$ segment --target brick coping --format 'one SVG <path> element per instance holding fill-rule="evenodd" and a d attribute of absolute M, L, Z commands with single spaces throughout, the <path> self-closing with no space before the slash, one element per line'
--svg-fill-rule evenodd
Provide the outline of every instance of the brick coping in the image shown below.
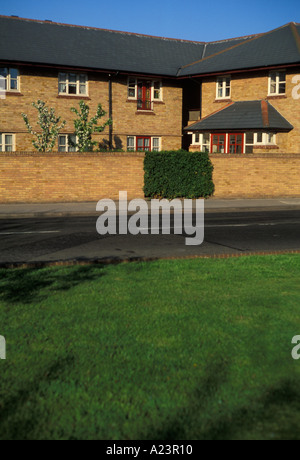
<path fill-rule="evenodd" d="M 23 157 L 28 156 L 44 158 L 60 157 L 64 158 L 75 157 L 89 158 L 102 157 L 143 157 L 145 156 L 144 152 L 48 152 L 26 151 L 20 151 L 16 152 L 0 152 L 0 157 Z"/>
<path fill-rule="evenodd" d="M 145 152 L 48 152 L 26 151 L 18 151 L 16 152 L 0 152 L 0 157 L 17 157 L 30 156 L 43 158 L 60 157 L 64 158 L 73 157 L 91 158 L 104 157 L 141 157 L 141 158 L 145 157 Z M 209 158 L 214 159 L 226 159 L 230 158 L 247 160 L 245 159 L 256 159 L 267 158 L 274 159 L 278 158 L 285 159 L 300 159 L 300 153 L 273 153 L 267 152 L 269 153 L 241 154 L 224 154 L 220 153 L 214 154 L 209 154 Z"/>

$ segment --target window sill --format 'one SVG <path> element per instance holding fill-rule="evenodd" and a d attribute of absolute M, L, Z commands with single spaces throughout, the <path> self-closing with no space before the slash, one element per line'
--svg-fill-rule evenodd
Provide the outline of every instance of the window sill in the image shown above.
<path fill-rule="evenodd" d="M 62 99 L 69 99 L 86 100 L 90 100 L 92 99 L 88 96 L 80 95 L 58 95 L 57 98 Z"/>
<path fill-rule="evenodd" d="M 155 115 L 155 113 L 151 110 L 138 110 L 134 113 L 137 115 Z"/>
<path fill-rule="evenodd" d="M 279 149 L 279 146 L 275 144 L 265 144 L 261 145 L 255 144 L 254 146 L 253 144 L 253 149 L 257 150 L 258 149 Z"/>
<path fill-rule="evenodd" d="M 268 95 L 267 97 L 267 100 L 278 99 L 287 99 L 287 96 L 283 94 L 274 95 L 276 94 L 272 95 Z"/>
<path fill-rule="evenodd" d="M 20 97 L 24 96 L 23 94 L 17 91 L 16 92 L 10 91 L 6 91 L 5 94 L 5 96 L 9 97 L 12 96 Z"/>
<path fill-rule="evenodd" d="M 227 102 L 229 103 L 233 101 L 232 100 L 231 98 L 221 98 L 219 99 L 215 99 L 214 103 L 218 103 Z"/>

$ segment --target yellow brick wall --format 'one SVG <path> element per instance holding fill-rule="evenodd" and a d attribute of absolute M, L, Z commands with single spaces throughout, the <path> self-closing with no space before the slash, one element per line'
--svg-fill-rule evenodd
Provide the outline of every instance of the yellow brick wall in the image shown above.
<path fill-rule="evenodd" d="M 109 198 L 118 199 L 120 191 L 124 190 L 128 192 L 128 198 L 143 198 L 144 171 L 143 167 L 144 153 L 56 153 L 46 154 L 35 152 L 0 153 L 0 203 L 17 203 L 70 202 L 97 201 L 103 198 Z M 300 197 L 300 154 L 279 154 L 245 155 L 236 156 L 219 154 L 210 156 L 214 167 L 213 176 L 216 198 L 253 197 Z"/>
<path fill-rule="evenodd" d="M 25 152 L 17 153 L 0 153 L 0 203 L 16 203 L 71 202 L 96 201 L 103 198 L 117 199 L 120 191 L 124 190 L 128 192 L 128 198 L 138 198 L 143 197 L 143 184 L 144 180 L 143 161 L 144 157 L 143 153 L 86 153 L 51 153 Z"/>
<path fill-rule="evenodd" d="M 276 153 L 300 153 L 300 99 L 296 100 L 292 98 L 292 92 L 295 85 L 292 82 L 293 76 L 300 74 L 300 66 L 290 69 L 286 68 L 286 95 L 277 97 L 276 96 L 268 97 L 268 81 L 269 71 L 265 71 L 249 72 L 241 74 L 231 74 L 231 98 L 229 102 L 225 100 L 221 102 L 216 100 L 216 77 L 211 77 L 203 79 L 202 92 L 202 118 L 203 118 L 224 107 L 230 102 L 257 100 L 261 100 L 265 99 L 284 117 L 295 127 L 290 133 L 279 133 L 277 136 L 277 146 Z M 274 152 L 274 148 L 266 148 L 262 149 L 256 148 L 253 153 L 261 153 Z"/>
<path fill-rule="evenodd" d="M 108 78 L 107 74 L 92 72 L 88 72 L 88 98 L 64 96 L 58 96 L 58 76 L 59 70 L 35 68 L 24 66 L 19 68 L 20 72 L 20 91 L 21 95 L 7 94 L 5 99 L 0 101 L 0 132 L 16 133 L 16 151 L 32 150 L 31 136 L 28 132 L 21 115 L 22 111 L 26 113 L 32 126 L 36 129 L 37 111 L 31 104 L 39 99 L 45 101 L 48 107 L 53 107 L 57 115 L 68 122 L 61 133 L 74 133 L 73 119 L 77 116 L 70 111 L 71 107 L 79 107 L 79 102 L 82 98 L 89 105 L 91 117 L 95 114 L 99 102 L 107 113 L 106 117 L 100 120 L 99 125 L 108 118 L 109 106 L 109 97 Z M 145 113 L 137 113 L 137 102 L 127 100 L 127 77 L 113 77 L 112 89 L 113 109 L 113 135 L 114 147 L 120 146 L 118 140 L 125 151 L 127 144 L 127 135 L 133 135 L 158 136 L 162 138 L 162 149 L 181 149 L 182 137 L 182 91 L 180 85 L 170 80 L 163 80 L 163 102 L 154 102 L 153 112 Z M 100 142 L 104 139 L 108 140 L 108 126 L 104 132 L 93 136 L 95 140 Z"/>
<path fill-rule="evenodd" d="M 213 179 L 215 186 L 215 192 L 214 196 L 217 198 L 236 198 L 243 197 L 247 198 L 286 197 L 300 197 L 300 154 L 294 153 L 289 154 L 267 153 L 262 154 L 246 155 L 233 156 L 235 155 L 220 154 L 209 155 L 214 167 L 213 175 Z"/>

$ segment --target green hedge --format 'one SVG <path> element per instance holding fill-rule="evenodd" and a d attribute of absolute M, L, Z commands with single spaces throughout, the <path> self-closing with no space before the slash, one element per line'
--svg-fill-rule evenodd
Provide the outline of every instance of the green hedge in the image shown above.
<path fill-rule="evenodd" d="M 146 152 L 144 163 L 144 192 L 146 197 L 172 199 L 178 197 L 194 199 L 195 198 L 205 198 L 211 196 L 214 191 L 214 186 L 212 178 L 213 166 L 207 153 L 199 152 L 188 152 L 184 150 L 176 151 Z"/>

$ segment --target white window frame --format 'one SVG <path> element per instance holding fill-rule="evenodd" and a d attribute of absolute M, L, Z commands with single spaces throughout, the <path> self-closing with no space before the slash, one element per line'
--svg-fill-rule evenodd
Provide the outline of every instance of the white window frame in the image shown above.
<path fill-rule="evenodd" d="M 66 134 L 59 134 L 58 137 L 57 141 L 58 143 L 58 152 L 66 153 L 71 152 L 77 152 L 79 148 L 75 147 L 73 148 L 76 150 L 70 150 L 68 149 L 72 147 L 70 146 L 69 145 L 69 140 L 70 136 L 75 136 L 76 138 L 76 145 L 78 142 L 78 137 L 73 133 L 70 133 Z M 60 139 L 61 137 L 65 137 L 66 138 L 66 142 L 64 146 L 61 144 L 60 143 Z M 60 150 L 60 147 L 65 147 L 65 150 Z"/>
<path fill-rule="evenodd" d="M 254 148 L 258 148 L 261 146 L 275 146 L 276 144 L 276 133 L 268 132 L 262 132 L 262 141 L 258 141 L 258 134 L 257 132 L 253 132 L 253 143 L 246 143 L 246 137 L 247 133 L 244 134 L 244 153 L 246 153 L 246 148 L 247 146 L 251 146 Z M 270 141 L 270 137 L 271 135 L 272 139 Z"/>
<path fill-rule="evenodd" d="M 133 151 L 133 152 L 137 151 L 137 147 L 136 143 L 137 141 L 137 137 L 147 137 L 151 138 L 151 151 L 161 151 L 161 149 L 162 141 L 160 136 L 153 136 L 142 135 L 138 136 L 127 136 L 127 151 Z M 154 140 L 155 140 L 158 139 L 158 149 L 156 146 L 154 150 Z M 133 147 L 129 147 L 129 139 L 132 144 L 133 142 Z"/>
<path fill-rule="evenodd" d="M 210 152 L 211 138 L 211 134 L 207 132 L 203 133 L 193 133 L 192 142 L 193 145 L 200 145 L 200 150 L 203 151 Z M 208 135 L 209 137 L 208 142 L 204 142 L 204 135 Z M 205 146 L 208 149 L 206 150 L 205 151 Z"/>
<path fill-rule="evenodd" d="M 262 132 L 262 141 L 258 141 L 258 133 L 254 133 L 254 145 L 260 146 L 261 145 L 276 145 L 276 135 L 275 133 L 267 132 Z M 271 141 L 269 140 L 269 136 L 273 136 L 273 140 Z"/>
<path fill-rule="evenodd" d="M 6 92 L 20 92 L 20 74 L 18 69 L 14 67 L 1 67 L 1 69 L 5 69 L 6 71 L 7 76 L 5 77 L 0 77 L 4 82 L 4 88 L 2 83 L 0 86 L 0 89 Z M 16 80 L 17 88 L 11 88 L 11 84 L 12 80 Z M 17 76 L 16 78 L 12 78 L 11 73 L 12 69 L 13 70 L 17 72 Z"/>
<path fill-rule="evenodd" d="M 87 74 L 71 72 L 60 72 L 58 75 L 58 93 L 59 95 L 68 96 L 73 96 L 84 97 L 88 96 L 88 79 Z M 77 85 L 76 86 L 76 93 L 70 93 L 69 90 L 69 86 L 73 84 Z M 62 92 L 61 90 L 60 92 L 60 87 L 61 83 L 66 85 L 66 91 Z M 80 93 L 80 86 L 84 84 L 85 86 L 85 93 Z M 70 76 L 75 76 L 76 78 L 76 82 L 70 82 Z M 80 80 L 83 76 L 85 81 L 83 84 Z M 65 75 L 65 79 L 61 77 Z"/>
<path fill-rule="evenodd" d="M 1 133 L 0 131 L 0 152 L 14 152 L 15 150 L 15 134 L 9 133 Z M 10 144 L 6 143 L 6 136 L 12 136 L 12 143 Z M 11 146 L 12 149 L 11 150 L 7 150 L 7 146 Z M 4 150 L 3 148 L 4 146 Z"/>
<path fill-rule="evenodd" d="M 286 95 L 286 72 L 283 68 L 283 70 L 277 71 L 273 71 L 269 73 L 268 82 L 268 96 L 282 96 Z M 280 87 L 280 84 L 284 84 L 283 83 L 285 84 L 285 89 L 284 93 L 279 91 Z M 275 91 L 271 93 L 272 82 L 276 83 L 275 84 Z M 284 74 L 284 80 L 281 80 L 281 74 Z M 275 80 L 274 78 L 275 75 Z"/>
<path fill-rule="evenodd" d="M 159 102 L 163 101 L 163 92 L 162 81 L 160 80 L 151 80 L 151 102 Z M 128 77 L 127 84 L 127 96 L 128 100 L 137 100 L 137 86 L 138 80 L 144 80 L 131 77 Z M 159 98 L 155 97 L 155 92 L 158 91 L 155 87 L 155 84 L 159 83 Z M 133 90 L 134 87 L 134 96 L 129 95 L 131 89 L 132 90 Z"/>
<path fill-rule="evenodd" d="M 231 97 L 231 76 L 229 75 L 227 76 L 219 77 L 217 78 L 216 87 L 216 98 L 217 100 L 226 99 L 230 99 Z M 226 95 L 226 91 L 228 88 L 229 86 L 229 94 L 228 96 Z M 220 97 L 219 93 L 219 89 L 221 89 L 222 93 Z M 227 80 L 229 80 L 229 85 L 228 87 Z"/>

